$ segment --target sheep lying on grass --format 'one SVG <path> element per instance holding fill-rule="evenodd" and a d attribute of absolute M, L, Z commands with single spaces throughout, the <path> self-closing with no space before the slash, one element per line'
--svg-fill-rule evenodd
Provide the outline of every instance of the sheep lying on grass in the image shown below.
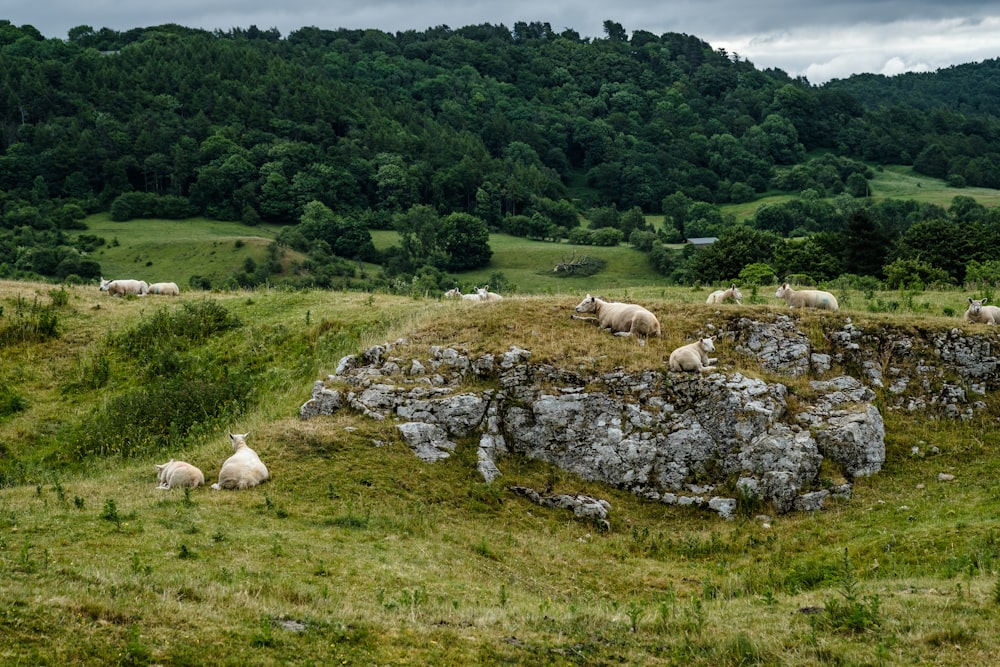
<path fill-rule="evenodd" d="M 971 298 L 968 299 L 970 305 L 964 315 L 964 319 L 968 322 L 973 323 L 981 323 L 991 325 L 1000 324 L 1000 307 L 985 305 L 989 299 L 985 297 L 977 301 Z"/>
<path fill-rule="evenodd" d="M 229 434 L 235 453 L 225 461 L 220 471 L 218 482 L 212 485 L 212 489 L 247 489 L 266 481 L 269 477 L 269 471 L 258 456 L 256 452 L 247 446 L 246 441 L 247 434 Z"/>
<path fill-rule="evenodd" d="M 484 286 L 486 287 L 481 288 L 477 288 L 477 293 L 479 297 L 482 301 L 499 301 L 503 299 L 501 295 L 497 293 L 489 291 L 489 285 Z"/>
<path fill-rule="evenodd" d="M 202 471 L 192 464 L 182 461 L 176 461 L 172 459 L 165 464 L 155 464 L 160 489 L 169 489 L 177 487 L 185 487 L 194 488 L 204 484 L 205 480 Z"/>
<path fill-rule="evenodd" d="M 461 292 L 458 288 L 452 288 L 444 293 L 442 297 L 449 299 L 457 299 L 463 296 Z"/>
<path fill-rule="evenodd" d="M 715 366 L 710 364 L 718 363 L 716 358 L 709 358 L 708 353 L 715 351 L 714 342 L 715 337 L 707 337 L 675 349 L 669 356 L 669 370 L 676 372 L 705 372 L 715 370 Z"/>
<path fill-rule="evenodd" d="M 179 288 L 176 283 L 170 282 L 162 282 L 160 283 L 156 283 L 149 285 L 146 293 L 149 294 L 173 296 L 179 296 Z"/>
<path fill-rule="evenodd" d="M 615 336 L 628 336 L 635 335 L 644 338 L 648 336 L 659 336 L 661 332 L 660 324 L 655 316 L 649 311 L 640 305 L 605 301 L 599 297 L 588 295 L 575 308 L 576 313 L 592 313 L 596 315 L 596 324 L 603 329 L 609 329 Z M 595 318 L 581 317 L 572 314 L 571 319 L 586 320 L 594 320 Z"/>
<path fill-rule="evenodd" d="M 717 290 L 711 293 L 706 301 L 707 304 L 720 304 L 725 303 L 728 301 L 733 301 L 741 305 L 743 296 L 740 291 L 734 283 L 731 287 L 725 290 Z"/>
<path fill-rule="evenodd" d="M 783 298 L 788 304 L 790 308 L 801 308 L 806 307 L 830 310 L 836 312 L 840 309 L 837 300 L 834 295 L 828 292 L 820 290 L 793 290 L 788 283 L 784 283 L 775 293 L 775 298 Z"/>
<path fill-rule="evenodd" d="M 100 290 L 108 292 L 109 296 L 114 296 L 118 295 L 123 296 L 128 294 L 139 295 L 145 295 L 148 289 L 148 284 L 144 281 L 131 279 L 127 280 L 107 280 L 101 277 Z"/>

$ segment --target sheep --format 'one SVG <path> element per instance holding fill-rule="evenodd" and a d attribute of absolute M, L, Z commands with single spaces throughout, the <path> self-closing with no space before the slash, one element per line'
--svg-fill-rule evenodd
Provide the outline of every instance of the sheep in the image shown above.
<path fill-rule="evenodd" d="M 576 313 L 592 313 L 596 314 L 596 324 L 602 329 L 609 329 L 615 336 L 627 336 L 636 335 L 644 338 L 648 336 L 659 336 L 661 332 L 660 324 L 654 314 L 640 305 L 605 301 L 601 298 L 588 294 L 575 308 Z M 595 319 L 571 315 L 571 319 L 588 320 Z"/>
<path fill-rule="evenodd" d="M 107 291 L 110 296 L 133 294 L 136 295 L 145 295 L 149 286 L 145 281 L 139 280 L 106 280 L 102 276 L 100 286 L 100 291 Z"/>
<path fill-rule="evenodd" d="M 170 489 L 176 487 L 182 487 L 195 488 L 205 483 L 204 475 L 199 468 L 187 462 L 170 459 L 166 464 L 155 464 L 160 489 Z"/>
<path fill-rule="evenodd" d="M 793 290 L 788 283 L 784 283 L 775 293 L 775 298 L 784 298 L 790 308 L 797 308 L 808 307 L 820 309 L 825 309 L 836 312 L 840 309 L 837 300 L 834 295 L 828 292 L 820 290 Z"/>
<path fill-rule="evenodd" d="M 729 289 L 723 290 L 719 290 L 712 292 L 706 300 L 706 304 L 720 304 L 732 300 L 741 306 L 743 296 L 734 282 Z"/>
<path fill-rule="evenodd" d="M 229 433 L 234 452 L 223 464 L 219 474 L 218 482 L 212 485 L 211 489 L 245 489 L 253 487 L 269 479 L 269 472 L 255 451 L 247 446 L 246 439 L 249 434 L 235 434 Z"/>
<path fill-rule="evenodd" d="M 176 283 L 170 282 L 162 282 L 160 283 L 156 283 L 149 285 L 146 293 L 148 294 L 174 296 L 179 296 L 179 289 Z"/>
<path fill-rule="evenodd" d="M 481 302 L 485 300 L 480 294 L 478 289 L 473 293 L 462 293 L 458 288 L 454 288 L 444 293 L 443 298 L 467 300 L 465 301 Z"/>
<path fill-rule="evenodd" d="M 965 321 L 972 323 L 981 323 L 991 325 L 1000 324 L 1000 307 L 985 305 L 988 300 L 988 296 L 980 300 L 968 299 L 970 305 L 964 315 Z"/>
<path fill-rule="evenodd" d="M 714 342 L 715 336 L 707 337 L 675 349 L 669 356 L 669 370 L 676 372 L 688 371 L 693 372 L 705 372 L 715 370 L 715 366 L 710 364 L 718 363 L 716 358 L 709 358 L 708 353 L 715 351 Z"/>
<path fill-rule="evenodd" d="M 487 285 L 482 288 L 477 288 L 476 292 L 482 301 L 499 301 L 503 299 L 501 295 L 497 293 L 489 291 L 489 285 Z"/>

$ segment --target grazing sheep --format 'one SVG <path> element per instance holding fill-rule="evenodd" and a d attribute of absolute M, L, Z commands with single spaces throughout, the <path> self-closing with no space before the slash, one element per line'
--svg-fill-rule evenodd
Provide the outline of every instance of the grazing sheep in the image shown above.
<path fill-rule="evenodd" d="M 723 290 L 718 290 L 711 293 L 706 302 L 708 304 L 721 304 L 730 301 L 734 301 L 741 306 L 743 295 L 737 287 L 734 282 L 729 289 Z"/>
<path fill-rule="evenodd" d="M 964 315 L 964 319 L 968 322 L 973 323 L 981 323 L 991 325 L 1000 324 L 1000 307 L 985 305 L 989 298 L 985 297 L 980 300 L 968 299 L 970 305 Z"/>
<path fill-rule="evenodd" d="M 248 432 L 244 434 L 229 434 L 234 452 L 223 464 L 219 474 L 218 482 L 212 485 L 212 489 L 246 489 L 258 485 L 269 478 L 269 472 L 254 450 L 248 447 L 246 443 Z"/>
<path fill-rule="evenodd" d="M 615 336 L 627 336 L 636 335 L 644 338 L 648 336 L 659 336 L 661 331 L 660 324 L 655 316 L 650 311 L 639 305 L 616 302 L 609 302 L 597 297 L 587 294 L 586 298 L 577 305 L 575 309 L 576 313 L 594 313 L 596 317 L 596 324 L 603 329 L 609 329 Z M 595 319 L 571 315 L 571 319 L 588 320 Z"/>
<path fill-rule="evenodd" d="M 775 293 L 775 298 L 784 298 L 790 308 L 797 308 L 807 307 L 830 310 L 836 312 L 840 309 L 836 297 L 828 292 L 820 290 L 793 290 L 788 283 L 784 283 Z"/>
<path fill-rule="evenodd" d="M 110 296 L 123 296 L 128 294 L 139 295 L 145 295 L 149 286 L 145 281 L 137 280 L 106 280 L 102 276 L 100 286 L 100 291 L 107 291 Z"/>
<path fill-rule="evenodd" d="M 676 372 L 686 371 L 693 372 L 703 372 L 715 370 L 715 366 L 710 365 L 718 362 L 716 358 L 709 358 L 708 353 L 715 351 L 714 342 L 715 337 L 707 337 L 675 349 L 669 356 L 669 370 Z"/>
<path fill-rule="evenodd" d="M 173 296 L 179 296 L 179 289 L 176 283 L 170 282 L 163 282 L 159 283 L 150 284 L 147 290 L 147 294 L 151 294 Z"/>
<path fill-rule="evenodd" d="M 489 291 L 489 285 L 487 285 L 482 288 L 477 288 L 476 292 L 482 301 L 499 301 L 503 299 L 501 295 L 497 293 Z"/>
<path fill-rule="evenodd" d="M 185 487 L 194 488 L 204 484 L 205 480 L 201 470 L 192 464 L 182 461 L 171 460 L 164 464 L 155 464 L 160 489 L 170 489 L 176 487 Z"/>

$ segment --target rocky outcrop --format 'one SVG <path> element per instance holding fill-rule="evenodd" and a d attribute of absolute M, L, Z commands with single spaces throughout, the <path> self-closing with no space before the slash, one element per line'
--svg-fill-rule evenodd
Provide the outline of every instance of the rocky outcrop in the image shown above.
<path fill-rule="evenodd" d="M 884 426 L 862 385 L 847 377 L 815 388 L 819 398 L 796 415 L 789 415 L 786 386 L 736 373 L 704 376 L 656 371 L 589 373 L 530 363 L 530 351 L 514 347 L 502 354 L 472 358 L 452 348 L 432 347 L 420 358 L 404 343 L 377 346 L 340 362 L 337 373 L 314 385 L 311 399 L 300 408 L 304 419 L 348 408 L 372 418 L 396 420 L 401 437 L 421 459 L 434 462 L 450 455 L 460 441 L 478 444 L 477 466 L 484 479 L 492 482 L 501 476 L 503 457 L 512 452 L 547 461 L 584 479 L 608 483 L 665 503 L 708 507 L 727 517 L 735 513 L 738 496 L 749 494 L 772 505 L 777 512 L 819 508 L 832 491 L 847 496 L 850 488 L 818 489 L 820 463 L 827 458 L 840 468 L 847 480 L 877 472 L 884 460 Z M 463 389 L 473 379 L 492 388 L 473 393 Z"/>

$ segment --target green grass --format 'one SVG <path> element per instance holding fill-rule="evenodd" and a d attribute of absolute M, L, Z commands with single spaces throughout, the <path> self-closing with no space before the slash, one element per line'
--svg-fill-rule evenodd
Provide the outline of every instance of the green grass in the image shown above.
<path fill-rule="evenodd" d="M 948 209 L 956 196 L 971 197 L 984 206 L 990 208 L 1000 205 L 1000 190 L 973 187 L 957 188 L 948 186 L 944 180 L 916 174 L 910 166 L 887 166 L 873 170 L 874 178 L 869 181 L 872 199 L 878 201 L 889 199 L 905 199 L 938 205 Z M 768 194 L 751 202 L 721 205 L 720 210 L 727 215 L 732 215 L 735 220 L 740 221 L 750 219 L 761 206 L 772 204 L 783 204 L 795 199 L 796 195 L 786 193 Z"/>
<path fill-rule="evenodd" d="M 782 308 L 774 303 L 712 309 L 699 302 L 706 292 L 653 286 L 635 289 L 665 321 L 665 339 L 637 349 L 565 317 L 577 299 L 560 296 L 513 297 L 487 307 L 429 299 L 318 291 L 233 291 L 166 299 L 112 299 L 88 287 L 66 287 L 65 305 L 55 306 L 50 284 L 0 282 L 1 325 L 32 304 L 55 309 L 60 335 L 0 347 L 0 384 L 27 402 L 0 420 L 0 461 L 25 460 L 19 484 L 0 491 L 0 664 L 441 665 L 987 665 L 1000 650 L 1000 532 L 995 398 L 987 414 L 970 421 L 937 421 L 886 411 L 888 461 L 882 473 L 856 483 L 853 498 L 817 514 L 723 521 L 711 512 L 669 507 L 517 457 L 501 460 L 504 478 L 489 486 L 475 473 L 475 443 L 462 442 L 453 457 L 433 465 L 416 460 L 391 425 L 348 413 L 302 422 L 296 416 L 314 381 L 332 372 L 341 356 L 403 336 L 415 347 L 443 344 L 501 351 L 512 343 L 537 351 L 538 360 L 569 365 L 600 357 L 609 366 L 661 366 L 672 340 L 694 330 L 718 309 L 728 316 Z M 208 298 L 240 321 L 240 326 L 191 340 L 183 357 L 207 363 L 221 355 L 259 369 L 263 400 L 243 415 L 136 457 L 89 458 L 83 466 L 59 459 L 61 424 L 73 423 L 121 391 L 142 386 L 146 361 L 117 353 L 109 341 Z M 250 432 L 250 441 L 271 468 L 272 481 L 248 492 L 158 491 L 153 466 L 175 456 L 199 465 L 211 482 L 230 450 L 225 431 Z M 939 310 L 964 296 L 958 291 L 922 294 L 934 311 L 869 312 L 876 295 L 844 294 L 844 313 L 861 326 L 911 326 L 943 332 L 962 324 Z M 612 502 L 611 531 L 603 532 L 560 511 L 541 509 L 504 490 L 510 483 L 599 496 Z M 911 447 L 941 449 L 936 456 L 911 456 Z M 939 471 L 957 475 L 952 483 L 937 482 Z M 826 606 L 837 614 L 810 613 Z"/>
<path fill-rule="evenodd" d="M 281 228 L 273 225 L 246 226 L 240 223 L 218 221 L 200 218 L 179 221 L 155 219 L 115 222 L 104 212 L 88 217 L 86 221 L 88 229 L 80 233 L 103 237 L 107 243 L 94 251 L 93 258 L 100 263 L 105 278 L 136 278 L 152 282 L 176 282 L 182 289 L 186 288 L 192 275 L 207 277 L 216 285 L 243 270 L 245 260 L 249 257 L 259 264 L 265 261 L 268 247 Z M 298 254 L 284 249 L 285 261 Z"/>

